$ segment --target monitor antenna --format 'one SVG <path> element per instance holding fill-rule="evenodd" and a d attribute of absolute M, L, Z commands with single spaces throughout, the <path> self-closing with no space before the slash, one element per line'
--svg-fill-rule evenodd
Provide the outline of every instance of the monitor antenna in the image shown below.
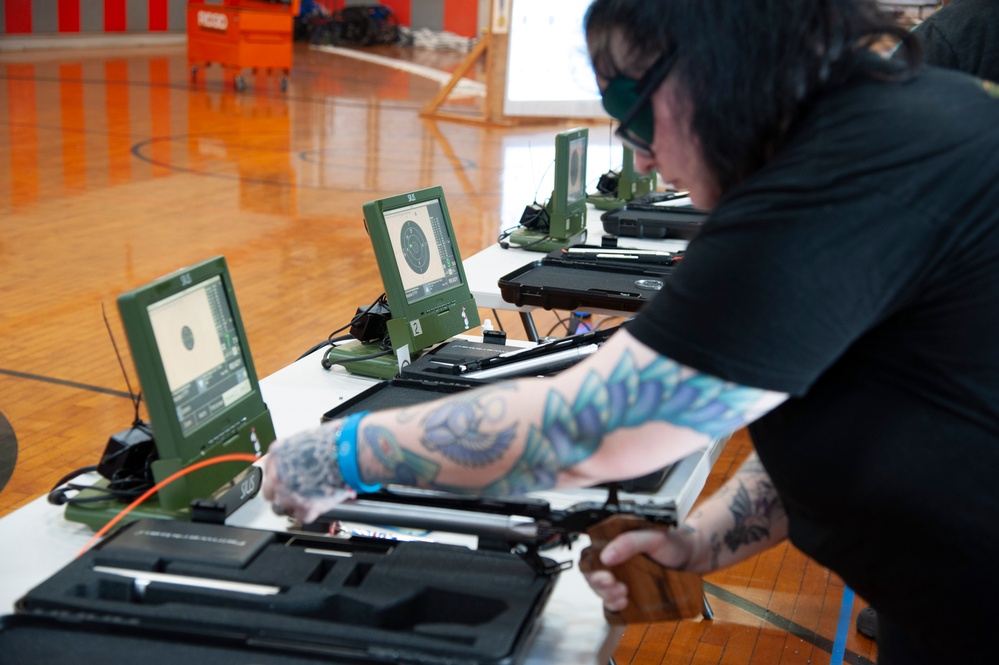
<path fill-rule="evenodd" d="M 144 424 L 140 417 L 141 392 L 136 394 L 132 387 L 112 330 L 106 313 L 106 309 L 102 301 L 101 306 L 102 316 L 117 360 L 122 372 L 130 398 L 134 408 L 133 426 L 138 426 Z"/>

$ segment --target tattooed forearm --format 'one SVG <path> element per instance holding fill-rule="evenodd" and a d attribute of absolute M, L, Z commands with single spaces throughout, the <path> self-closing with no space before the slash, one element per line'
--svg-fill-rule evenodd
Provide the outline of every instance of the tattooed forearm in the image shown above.
<path fill-rule="evenodd" d="M 518 459 L 510 472 L 484 489 L 486 493 L 492 495 L 515 495 L 535 490 L 551 488 L 555 486 L 558 473 L 561 466 L 550 445 L 536 430 L 532 429 L 529 433 L 523 454 Z"/>
<path fill-rule="evenodd" d="M 775 486 L 757 456 L 752 454 L 729 483 L 729 489 L 724 493 L 729 495 L 727 508 L 732 520 L 732 527 L 722 535 L 724 543 L 731 554 L 737 552 L 740 548 L 759 543 L 768 543 L 775 538 L 775 528 L 779 528 L 781 537 L 785 527 L 786 513 Z"/>
<path fill-rule="evenodd" d="M 489 426 L 501 420 L 505 409 L 505 400 L 503 396 L 486 393 L 474 399 L 453 399 L 445 402 L 426 418 L 422 444 L 429 450 L 440 454 L 462 466 L 475 467 L 488 465 L 496 461 L 508 450 L 515 435 L 516 423 L 490 430 Z"/>
<path fill-rule="evenodd" d="M 787 515 L 776 488 L 754 452 L 744 463 L 737 473 L 690 515 L 686 522 L 698 536 L 700 544 L 695 546 L 693 569 L 705 572 L 725 567 L 754 555 L 772 546 L 787 537 Z"/>
<path fill-rule="evenodd" d="M 429 487 L 433 485 L 439 471 L 440 465 L 400 446 L 394 434 L 387 428 L 372 425 L 363 427 L 358 448 L 359 462 L 364 468 L 374 468 L 365 458 L 371 455 L 380 467 L 380 475 L 386 482 L 403 485 L 422 487 Z"/>
<path fill-rule="evenodd" d="M 775 492 L 771 492 L 773 486 L 767 481 L 759 485 L 768 485 L 765 491 L 751 494 L 745 485 L 741 483 L 730 504 L 729 508 L 735 524 L 724 536 L 725 544 L 731 552 L 735 552 L 742 546 L 759 542 L 768 542 L 772 536 L 771 529 L 776 516 L 783 514 L 782 505 Z"/>
<path fill-rule="evenodd" d="M 336 457 L 334 439 L 336 431 L 329 427 L 325 427 L 306 431 L 289 438 L 288 445 L 281 447 L 279 453 L 272 457 L 285 486 L 289 491 L 306 498 L 327 496 L 336 492 L 343 484 Z"/>
<path fill-rule="evenodd" d="M 513 494 L 554 487 L 561 474 L 593 456 L 610 432 L 662 421 L 716 438 L 744 425 L 764 391 L 734 385 L 686 368 L 672 360 L 659 356 L 643 365 L 627 347 L 612 366 L 605 362 L 583 375 L 574 372 L 572 383 L 555 380 L 546 381 L 543 390 L 536 389 L 541 383 L 532 380 L 508 383 L 438 401 L 419 411 L 401 411 L 394 415 L 394 423 L 363 421 L 360 436 L 363 469 L 371 462 L 373 475 L 385 481 L 445 489 L 445 484 L 464 481 L 490 494 Z"/>
<path fill-rule="evenodd" d="M 425 450 L 438 454 L 462 467 L 475 468 L 492 464 L 508 452 L 516 432 L 516 423 L 495 424 L 502 420 L 506 406 L 505 389 L 489 389 L 443 401 L 422 419 L 420 442 Z M 361 429 L 359 450 L 362 465 L 366 467 L 369 461 L 377 462 L 376 474 L 391 483 L 445 489 L 455 489 L 440 483 L 437 478 L 442 465 L 400 445 L 397 433 L 387 427 L 366 423 Z M 399 411 L 396 417 L 396 423 L 410 427 L 421 428 L 406 411 Z"/>

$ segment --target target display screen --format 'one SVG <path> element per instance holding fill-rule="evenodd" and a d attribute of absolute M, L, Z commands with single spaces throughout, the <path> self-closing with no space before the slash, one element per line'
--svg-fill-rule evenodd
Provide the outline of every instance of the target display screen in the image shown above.
<path fill-rule="evenodd" d="M 569 141 L 569 160 L 568 167 L 567 200 L 570 204 L 583 200 L 586 196 L 585 183 L 586 154 L 589 137 L 584 135 L 573 139 Z"/>
<path fill-rule="evenodd" d="M 384 219 L 407 303 L 411 304 L 463 284 L 456 254 L 443 214 L 440 202 L 435 199 L 384 211 Z"/>
<path fill-rule="evenodd" d="M 181 431 L 186 435 L 251 391 L 251 386 L 232 313 L 220 277 L 216 276 L 148 307 L 148 314 L 158 348 Z"/>

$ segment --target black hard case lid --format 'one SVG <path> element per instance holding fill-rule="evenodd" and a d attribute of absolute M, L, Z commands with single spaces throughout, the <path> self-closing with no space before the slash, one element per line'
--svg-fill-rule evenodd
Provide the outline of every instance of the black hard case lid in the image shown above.
<path fill-rule="evenodd" d="M 20 614 L 0 617 L 0 654 L 5 665 L 110 665 L 133 663 L 144 665 L 289 665 L 300 665 L 362 663 L 355 659 L 332 659 L 327 655 L 313 655 L 298 653 L 279 653 L 208 636 L 192 634 L 179 639 L 173 634 L 127 625 L 101 624 L 73 621 L 70 617 L 58 618 Z"/>
<path fill-rule="evenodd" d="M 221 565 L 210 551 L 199 561 L 199 539 L 241 539 L 250 530 L 218 525 L 141 519 L 126 526 L 30 591 L 18 603 L 16 616 L 3 618 L 0 643 L 3 664 L 20 665 L 126 662 L 157 663 L 262 663 L 277 665 L 297 663 L 447 663 L 455 665 L 506 665 L 520 661 L 556 579 L 555 573 L 541 573 L 514 553 L 472 550 L 458 545 L 262 532 L 263 545 L 253 539 L 256 552 L 245 565 L 233 568 L 231 556 Z M 260 595 L 159 582 L 138 583 L 132 578 L 94 570 L 98 566 L 279 587 L 279 593 Z M 196 534 L 185 556 L 164 556 L 132 547 L 116 548 L 115 540 L 130 531 L 149 528 Z"/>
<path fill-rule="evenodd" d="M 347 416 L 352 413 L 364 411 L 373 411 L 410 406 L 429 401 L 466 390 L 474 385 L 481 385 L 481 382 L 462 382 L 457 376 L 447 380 L 435 381 L 401 378 L 382 381 L 343 401 L 322 415 L 321 422 L 326 422 Z"/>
<path fill-rule="evenodd" d="M 656 239 L 682 239 L 689 240 L 696 236 L 707 219 L 707 212 L 690 206 L 674 207 L 629 204 L 622 207 L 604 212 L 601 216 L 601 222 L 605 233 L 617 236 Z"/>
<path fill-rule="evenodd" d="M 502 299 L 517 306 L 537 306 L 546 309 L 572 310 L 594 308 L 631 312 L 640 310 L 662 287 L 674 268 L 674 264 L 653 264 L 638 262 L 621 262 L 573 260 L 563 259 L 559 252 L 554 252 L 499 278 L 498 283 Z"/>

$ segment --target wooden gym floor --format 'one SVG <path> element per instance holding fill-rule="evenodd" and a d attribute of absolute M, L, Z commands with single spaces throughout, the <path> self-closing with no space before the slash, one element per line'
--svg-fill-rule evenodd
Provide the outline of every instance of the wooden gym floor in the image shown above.
<path fill-rule="evenodd" d="M 111 434 L 128 427 L 134 414 L 102 313 L 104 309 L 134 388 L 136 381 L 115 306 L 118 294 L 217 253 L 227 257 L 259 376 L 265 377 L 291 362 L 347 322 L 357 307 L 371 303 L 383 291 L 360 214 L 363 202 L 432 185 L 443 186 L 464 257 L 494 243 L 500 231 L 515 224 L 525 205 L 550 193 L 538 189 L 553 155 L 553 134 L 578 123 L 590 127 L 590 175 L 614 167 L 609 124 L 555 122 L 504 127 L 424 119 L 419 112 L 437 93 L 440 83 L 407 71 L 298 46 L 286 93 L 274 75 L 248 76 L 246 91 L 238 93 L 218 68 L 209 68 L 192 84 L 183 46 L 0 53 L 0 441 L 9 422 L 18 447 L 15 469 L 0 493 L 0 516 L 46 493 L 63 474 L 97 461 Z M 618 663 L 831 664 L 837 628 L 845 635 L 845 663 L 876 661 L 876 646 L 854 630 L 852 618 L 865 604 L 856 601 L 849 624 L 839 622 L 842 581 L 786 545 L 705 579 L 716 618 L 629 628 L 614 654 Z M 385 46 L 380 54 L 451 72 L 462 61 L 462 53 Z M 729 442 L 709 481 L 708 491 L 724 480 L 748 453 L 752 445 L 741 431 Z M 515 338 L 526 338 L 515 313 L 482 312 Z M 480 116 L 481 97 L 451 97 L 447 110 Z M 537 315 L 539 333 L 565 334 L 556 312 Z"/>

